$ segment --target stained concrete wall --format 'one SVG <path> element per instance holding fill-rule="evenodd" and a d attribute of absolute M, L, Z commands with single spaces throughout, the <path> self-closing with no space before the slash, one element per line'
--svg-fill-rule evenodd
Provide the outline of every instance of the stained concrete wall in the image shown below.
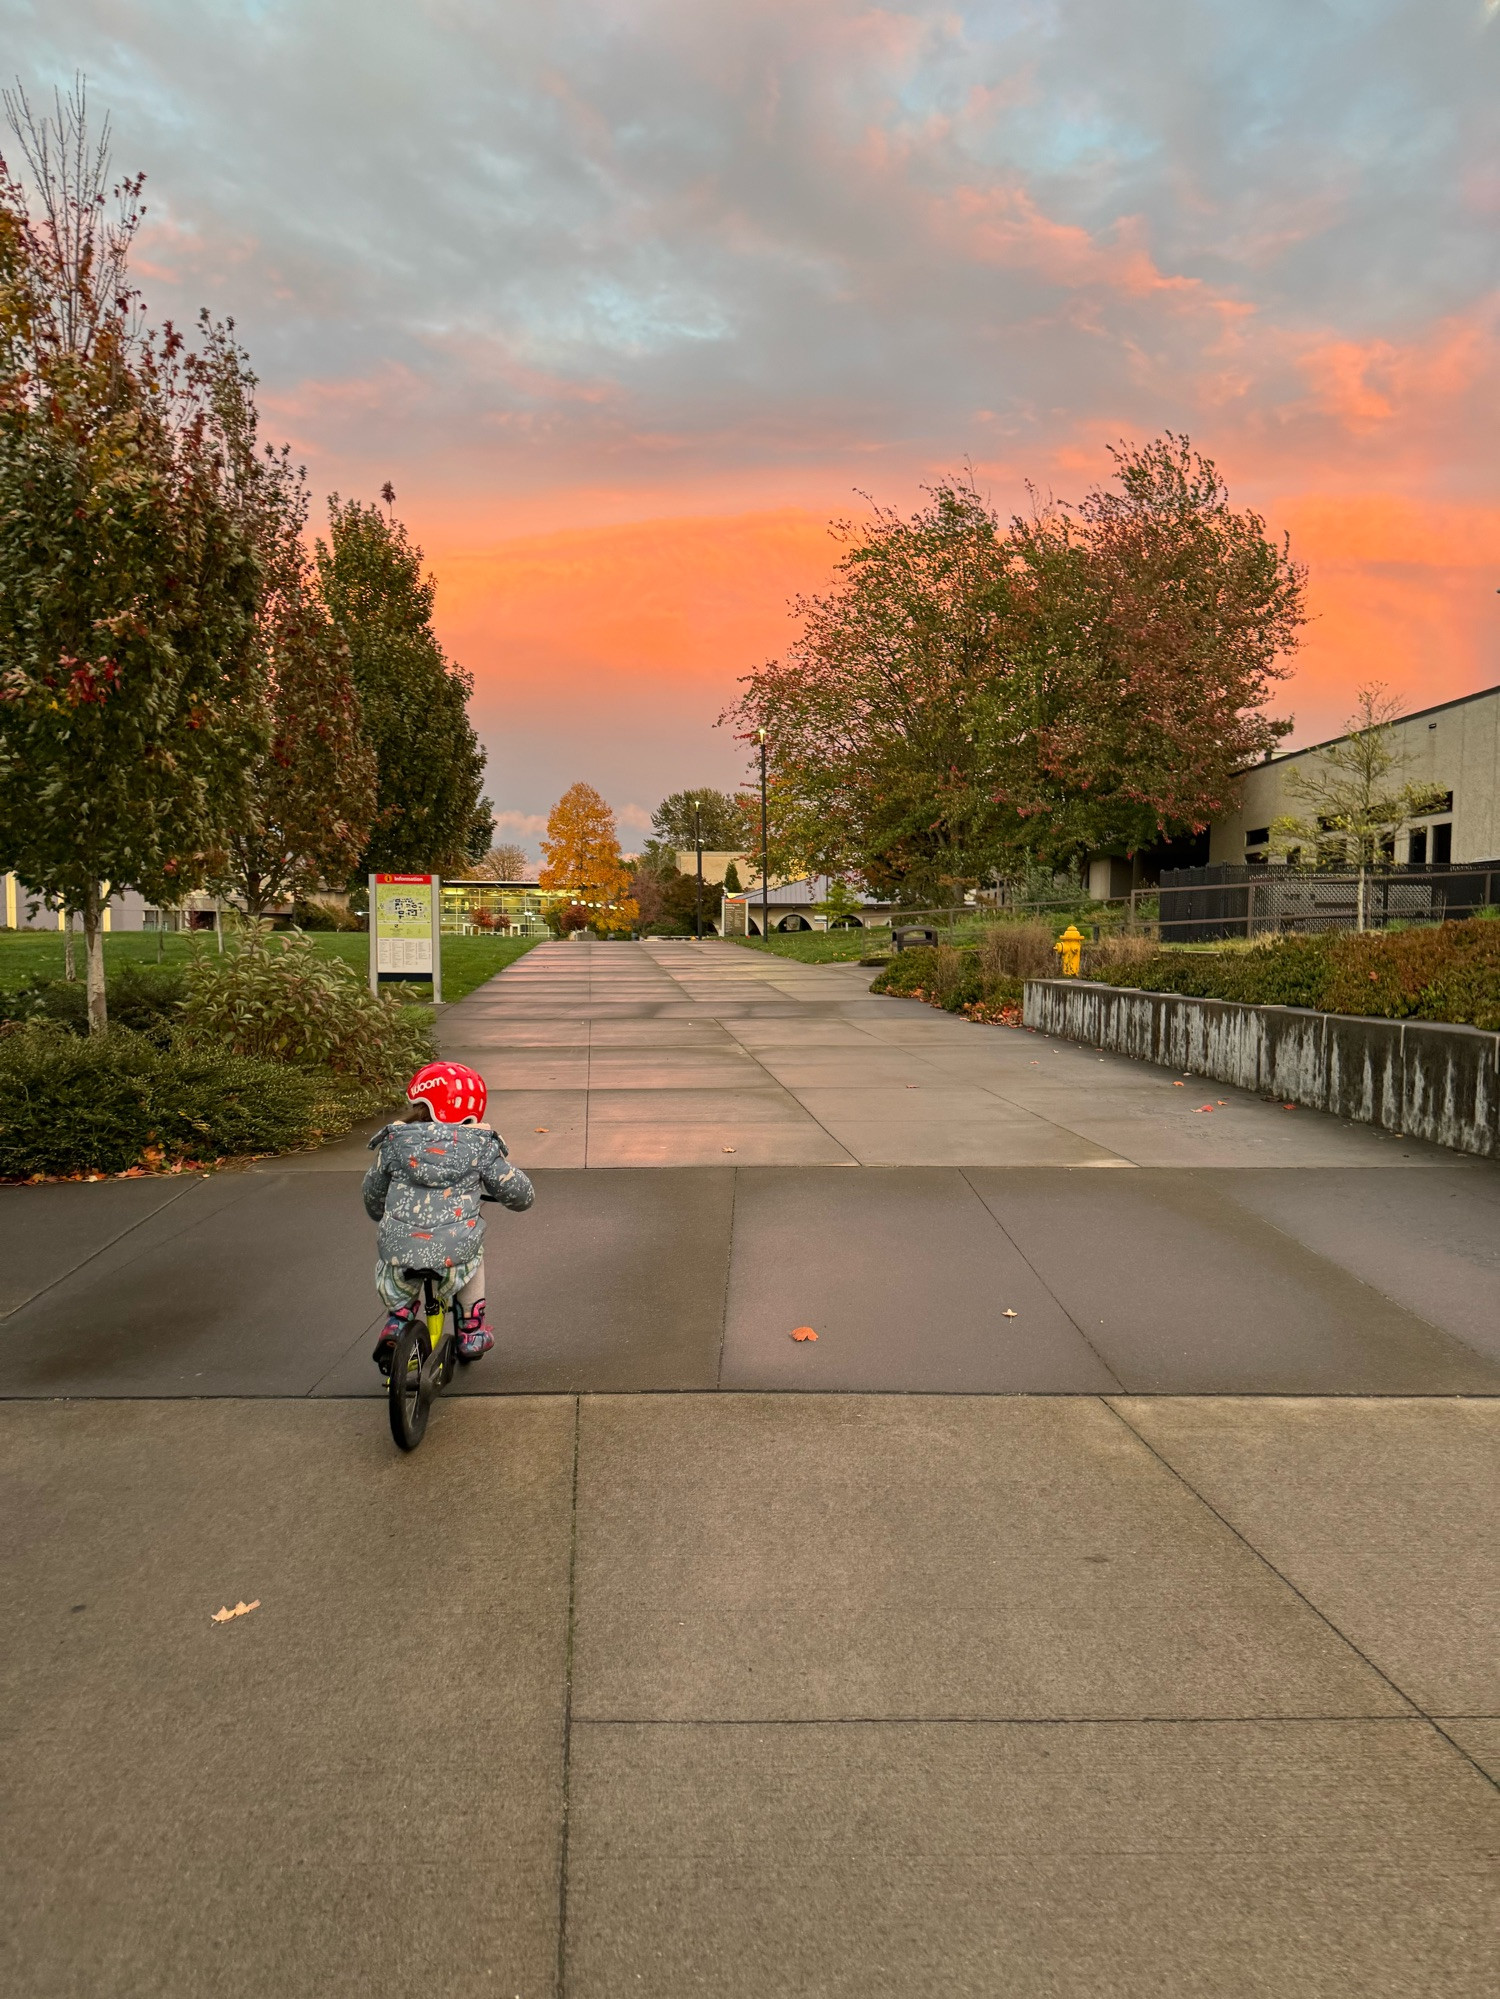
<path fill-rule="evenodd" d="M 1255 1091 L 1484 1157 L 1500 1156 L 1500 1036 L 1468 1027 L 1334 1015 L 1287 1007 L 1250 1005 L 1141 991 L 1067 979 L 1026 981 L 1024 1012 L 1027 1027 Z"/>

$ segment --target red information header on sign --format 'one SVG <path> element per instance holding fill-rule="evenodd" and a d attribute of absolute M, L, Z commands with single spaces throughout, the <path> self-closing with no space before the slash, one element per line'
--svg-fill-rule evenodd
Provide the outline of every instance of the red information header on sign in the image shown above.
<path fill-rule="evenodd" d="M 377 883 L 386 884 L 427 884 L 433 879 L 430 875 L 422 874 L 386 874 L 382 873 L 375 876 Z"/>

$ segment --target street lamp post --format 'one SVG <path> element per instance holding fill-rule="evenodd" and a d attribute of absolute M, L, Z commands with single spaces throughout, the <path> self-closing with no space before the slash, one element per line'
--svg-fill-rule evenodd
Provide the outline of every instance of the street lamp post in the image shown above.
<path fill-rule="evenodd" d="M 695 940 L 702 941 L 702 907 L 703 881 L 701 821 L 701 794 L 694 794 L 695 845 L 696 853 L 695 921 Z"/>
<path fill-rule="evenodd" d="M 768 906 L 768 861 L 767 762 L 767 730 L 763 726 L 756 731 L 760 763 L 762 915 L 762 935 L 765 940 L 769 935 Z"/>

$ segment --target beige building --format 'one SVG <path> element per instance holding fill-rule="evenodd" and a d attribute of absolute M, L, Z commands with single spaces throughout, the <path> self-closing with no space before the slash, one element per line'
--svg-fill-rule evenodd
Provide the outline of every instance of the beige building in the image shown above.
<path fill-rule="evenodd" d="M 1443 795 L 1439 807 L 1412 820 L 1397 836 L 1394 858 L 1398 863 L 1459 863 L 1500 859 L 1500 686 L 1402 717 L 1392 725 L 1393 745 L 1406 761 L 1392 773 L 1391 782 L 1432 788 Z M 1295 769 L 1309 769 L 1332 744 L 1326 742 L 1280 756 L 1247 771 L 1241 781 L 1241 809 L 1212 826 L 1208 859 L 1211 864 L 1240 864 L 1277 858 L 1270 852 L 1270 825 L 1279 816 L 1305 817 L 1308 807 L 1287 780 Z"/>

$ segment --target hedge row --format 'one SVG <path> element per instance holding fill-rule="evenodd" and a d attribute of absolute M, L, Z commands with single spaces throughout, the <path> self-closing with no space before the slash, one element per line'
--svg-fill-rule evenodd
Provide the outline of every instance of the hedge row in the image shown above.
<path fill-rule="evenodd" d="M 1263 942 L 1248 951 L 1212 953 L 1164 951 L 1141 963 L 1112 965 L 1096 974 L 1107 984 L 1253 1004 L 1289 1005 L 1333 1013 L 1382 1018 L 1415 1018 L 1500 1031 L 1500 921 L 1472 919 L 1400 931 L 1295 935 Z"/>

